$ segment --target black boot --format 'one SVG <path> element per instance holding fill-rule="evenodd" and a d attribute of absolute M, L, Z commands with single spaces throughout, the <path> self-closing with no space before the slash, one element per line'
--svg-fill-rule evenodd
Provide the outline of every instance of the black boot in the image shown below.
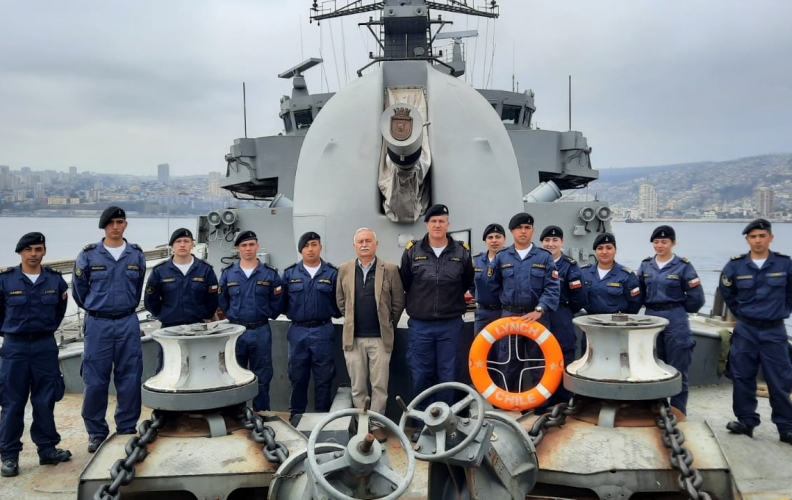
<path fill-rule="evenodd" d="M 753 438 L 753 428 L 739 421 L 731 421 L 725 426 L 731 433 L 748 435 L 747 436 Z"/>
<path fill-rule="evenodd" d="M 18 460 L 16 459 L 2 460 L 2 466 L 0 469 L 0 475 L 3 477 L 13 477 L 19 475 Z"/>
<path fill-rule="evenodd" d="M 90 437 L 88 444 L 87 449 L 89 453 L 93 453 L 96 452 L 99 447 L 104 441 L 105 438 L 95 437 L 91 438 Z"/>
<path fill-rule="evenodd" d="M 55 465 L 62 462 L 69 461 L 72 455 L 70 451 L 56 448 L 50 450 L 40 454 L 39 457 L 39 461 L 40 465 Z"/>
<path fill-rule="evenodd" d="M 780 441 L 788 444 L 792 444 L 792 431 L 780 434 Z"/>

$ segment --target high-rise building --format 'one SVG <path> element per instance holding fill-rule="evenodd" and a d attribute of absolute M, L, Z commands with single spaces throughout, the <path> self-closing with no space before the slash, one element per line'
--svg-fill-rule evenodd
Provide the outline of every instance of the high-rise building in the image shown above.
<path fill-rule="evenodd" d="M 771 216 L 773 212 L 774 192 L 770 187 L 758 187 L 754 189 L 754 195 L 757 213 L 763 217 Z"/>
<path fill-rule="evenodd" d="M 0 165 L 0 190 L 10 189 L 10 185 L 9 176 L 10 167 L 5 165 Z"/>
<path fill-rule="evenodd" d="M 220 189 L 219 180 L 220 182 L 221 172 L 209 172 L 209 194 L 213 196 L 218 196 L 221 194 Z"/>
<path fill-rule="evenodd" d="M 34 185 L 34 198 L 41 198 L 45 197 L 44 187 L 44 183 L 42 182 L 36 182 Z"/>
<path fill-rule="evenodd" d="M 165 163 L 166 164 L 158 164 L 158 182 L 162 184 L 169 184 L 169 164 Z"/>
<path fill-rule="evenodd" d="M 647 218 L 657 218 L 657 194 L 652 184 L 640 184 L 639 189 L 639 207 L 642 217 Z"/>

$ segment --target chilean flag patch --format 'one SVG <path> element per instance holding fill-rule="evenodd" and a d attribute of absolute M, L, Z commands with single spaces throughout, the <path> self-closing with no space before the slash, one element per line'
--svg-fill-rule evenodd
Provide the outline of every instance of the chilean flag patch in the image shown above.
<path fill-rule="evenodd" d="M 630 293 L 632 298 L 640 294 L 640 288 L 638 287 L 636 287 L 632 289 Z"/>
<path fill-rule="evenodd" d="M 574 280 L 569 283 L 569 287 L 570 289 L 574 289 L 581 288 L 582 286 L 581 280 Z"/>
<path fill-rule="evenodd" d="M 218 291 L 218 286 L 216 285 L 209 287 L 209 292 L 213 293 Z"/>
<path fill-rule="evenodd" d="M 278 294 L 282 293 L 282 286 L 277 286 L 274 291 L 274 295 L 278 295 Z"/>
<path fill-rule="evenodd" d="M 696 287 L 700 285 L 700 279 L 697 277 L 688 282 L 690 288 L 692 288 Z"/>
<path fill-rule="evenodd" d="M 559 275 L 558 276 L 558 271 L 554 269 L 553 271 L 552 269 L 552 276 L 554 279 L 558 279 Z"/>

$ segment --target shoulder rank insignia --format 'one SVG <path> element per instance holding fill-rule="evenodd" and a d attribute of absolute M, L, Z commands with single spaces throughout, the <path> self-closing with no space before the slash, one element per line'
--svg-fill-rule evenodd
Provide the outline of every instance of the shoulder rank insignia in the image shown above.
<path fill-rule="evenodd" d="M 0 274 L 11 272 L 14 268 L 15 267 L 9 267 L 7 268 L 3 268 L 1 271 L 0 269 Z"/>
<path fill-rule="evenodd" d="M 285 268 L 285 271 L 287 271 L 291 269 L 296 267 L 297 263 L 295 263 Z"/>
<path fill-rule="evenodd" d="M 405 247 L 405 250 L 407 250 L 411 249 L 414 245 L 415 244 L 415 240 L 412 240 L 408 242 Z"/>
<path fill-rule="evenodd" d="M 567 256 L 564 256 L 567 262 L 571 264 L 577 264 L 577 261 L 571 257 Z"/>
<path fill-rule="evenodd" d="M 479 253 L 473 256 L 473 258 L 477 258 L 483 255 L 484 252 L 479 252 Z"/>
<path fill-rule="evenodd" d="M 232 263 L 230 264 L 229 264 L 221 269 L 221 272 L 225 271 L 233 266 L 233 263 Z"/>
<path fill-rule="evenodd" d="M 629 274 L 634 274 L 634 271 L 631 269 L 627 267 L 622 267 L 622 271 L 623 270 Z"/>
<path fill-rule="evenodd" d="M 165 260 L 153 266 L 155 268 L 163 265 L 170 261 L 171 260 Z M 223 269 L 225 269 L 224 267 Z"/>
<path fill-rule="evenodd" d="M 277 273 L 278 271 L 279 270 L 275 267 L 267 263 L 264 263 L 264 266 L 269 269 Z"/>
<path fill-rule="evenodd" d="M 644 257 L 643 262 L 651 261 L 652 260 L 652 256 L 649 256 L 645 258 Z"/>
<path fill-rule="evenodd" d="M 333 264 L 329 262 L 326 262 L 327 265 L 331 268 L 336 270 L 339 268 Z"/>
<path fill-rule="evenodd" d="M 790 258 L 790 256 L 786 254 L 779 252 L 772 252 L 776 255 L 780 257 Z"/>
<path fill-rule="evenodd" d="M 49 266 L 42 266 L 45 270 L 50 272 L 58 274 L 62 274 L 61 271 L 56 270 Z"/>
<path fill-rule="evenodd" d="M 459 242 L 463 247 L 464 248 L 469 252 L 470 252 L 470 247 L 467 243 L 463 241 L 459 241 Z"/>
<path fill-rule="evenodd" d="M 688 264 L 690 264 L 691 263 L 689 259 L 685 257 L 682 257 L 680 260 L 685 263 Z"/>
<path fill-rule="evenodd" d="M 722 273 L 721 276 L 721 282 L 724 286 L 728 287 L 732 286 L 732 281 L 726 275 Z"/>
<path fill-rule="evenodd" d="M 129 245 L 135 249 L 142 251 L 142 248 L 137 244 L 133 243 Z"/>
<path fill-rule="evenodd" d="M 84 246 L 83 249 L 85 251 L 90 250 L 96 247 L 96 244 L 91 243 Z"/>
<path fill-rule="evenodd" d="M 744 254 L 739 254 L 741 255 L 736 255 L 732 257 L 731 256 L 731 260 L 738 260 L 742 258 L 743 258 Z"/>

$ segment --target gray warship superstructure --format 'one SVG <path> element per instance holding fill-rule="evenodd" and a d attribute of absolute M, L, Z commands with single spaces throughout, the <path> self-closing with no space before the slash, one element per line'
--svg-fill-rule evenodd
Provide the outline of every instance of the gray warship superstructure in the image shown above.
<path fill-rule="evenodd" d="M 452 236 L 470 244 L 474 253 L 485 249 L 479 234 L 491 222 L 505 224 L 512 215 L 523 210 L 535 216 L 538 228 L 553 224 L 565 229 L 567 253 L 582 263 L 590 261 L 591 245 L 598 232 L 609 230 L 610 210 L 603 202 L 557 203 L 562 191 L 583 187 L 599 177 L 591 164 L 591 150 L 582 132 L 539 130 L 532 126 L 536 110 L 533 91 L 517 92 L 474 88 L 459 78 L 466 71 L 460 37 L 470 34 L 442 32 L 451 22 L 441 18 L 444 12 L 492 18 L 499 16 L 495 2 L 480 10 L 457 1 L 439 2 L 388 0 L 381 2 L 352 2 L 345 7 L 323 12 L 315 2 L 311 18 L 317 22 L 367 12 L 380 12 L 380 18 L 361 23 L 377 36 L 379 51 L 359 73 L 360 77 L 336 93 L 310 94 L 304 73 L 322 61 L 313 57 L 277 76 L 292 80 L 292 94 L 281 98 L 282 133 L 274 136 L 236 139 L 225 158 L 228 169 L 219 184 L 239 198 L 256 200 L 264 208 L 244 210 L 226 209 L 210 213 L 199 221 L 198 241 L 208 243 L 208 259 L 218 270 L 233 252 L 229 244 L 239 230 L 255 230 L 260 236 L 263 260 L 282 269 L 297 260 L 296 241 L 307 230 L 321 234 L 325 260 L 338 263 L 351 258 L 350 240 L 355 230 L 363 226 L 376 230 L 380 256 L 398 262 L 406 244 L 425 235 L 422 213 L 434 202 L 449 205 Z M 434 48 L 438 38 L 453 38 L 450 54 Z"/>

